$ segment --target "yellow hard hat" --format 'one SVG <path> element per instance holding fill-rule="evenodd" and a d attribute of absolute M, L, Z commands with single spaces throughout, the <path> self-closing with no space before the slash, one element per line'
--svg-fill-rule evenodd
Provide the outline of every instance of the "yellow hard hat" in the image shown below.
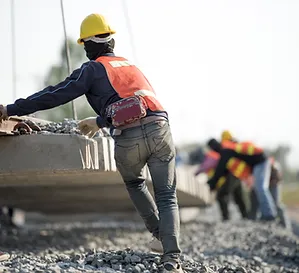
<path fill-rule="evenodd" d="M 77 41 L 78 44 L 83 44 L 82 38 L 83 39 L 93 36 L 103 34 L 115 34 L 115 31 L 111 29 L 105 18 L 102 15 L 98 14 L 91 14 L 88 16 L 82 21 L 80 29 L 80 37 Z"/>
<path fill-rule="evenodd" d="M 230 140 L 234 139 L 233 138 L 231 132 L 227 130 L 224 130 L 221 135 L 221 141 Z"/>

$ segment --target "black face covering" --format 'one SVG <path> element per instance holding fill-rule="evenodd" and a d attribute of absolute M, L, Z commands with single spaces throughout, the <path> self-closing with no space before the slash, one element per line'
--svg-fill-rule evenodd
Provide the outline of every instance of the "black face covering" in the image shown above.
<path fill-rule="evenodd" d="M 109 42 L 105 43 L 96 43 L 92 41 L 90 41 L 84 42 L 84 50 L 85 48 L 87 58 L 91 60 L 95 60 L 102 55 L 106 53 L 113 53 L 115 43 L 114 39 L 111 39 Z"/>

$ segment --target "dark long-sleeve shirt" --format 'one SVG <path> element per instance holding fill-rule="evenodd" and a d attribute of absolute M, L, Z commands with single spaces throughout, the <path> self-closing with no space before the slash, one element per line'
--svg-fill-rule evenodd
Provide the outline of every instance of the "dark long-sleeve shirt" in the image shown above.
<path fill-rule="evenodd" d="M 104 127 L 109 126 L 105 119 L 105 111 L 108 105 L 119 100 L 120 98 L 112 86 L 108 78 L 107 72 L 101 63 L 94 61 L 88 61 L 82 65 L 79 69 L 74 70 L 72 74 L 63 81 L 54 86 L 49 86 L 25 99 L 17 99 L 14 104 L 7 105 L 7 111 L 9 116 L 15 115 L 19 116 L 26 115 L 39 111 L 53 108 L 71 101 L 83 95 L 85 95 L 90 105 L 97 114 L 98 114 L 97 121 L 99 127 Z M 167 112 L 155 113 L 148 111 L 148 115 L 162 115 L 167 117 Z M 114 56 L 114 54 L 105 54 L 108 56 Z"/>
<path fill-rule="evenodd" d="M 213 188 L 215 187 L 219 178 L 223 176 L 227 171 L 227 163 L 232 157 L 237 158 L 244 161 L 249 165 L 252 167 L 264 161 L 266 158 L 265 154 L 263 153 L 255 155 L 247 155 L 238 153 L 235 151 L 231 149 L 222 149 L 220 153 L 220 158 L 213 177 L 209 179 L 208 183 L 212 189 Z"/>

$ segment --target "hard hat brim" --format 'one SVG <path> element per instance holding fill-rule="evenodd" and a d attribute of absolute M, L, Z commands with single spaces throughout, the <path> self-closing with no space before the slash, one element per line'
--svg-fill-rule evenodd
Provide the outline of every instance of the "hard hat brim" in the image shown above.
<path fill-rule="evenodd" d="M 99 35 L 104 34 L 110 34 L 112 34 L 110 35 L 117 33 L 113 30 L 109 31 L 108 33 L 107 32 L 103 33 L 97 33 L 91 36 Z M 80 37 L 77 41 L 78 44 L 83 45 L 84 44 L 83 39 L 87 38 L 89 37 Z"/>
<path fill-rule="evenodd" d="M 78 44 L 82 45 L 83 43 L 82 37 L 81 39 L 80 37 L 77 41 Z"/>

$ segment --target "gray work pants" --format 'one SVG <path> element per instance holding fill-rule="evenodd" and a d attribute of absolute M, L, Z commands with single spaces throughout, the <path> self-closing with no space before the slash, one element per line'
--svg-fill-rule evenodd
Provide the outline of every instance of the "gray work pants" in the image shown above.
<path fill-rule="evenodd" d="M 232 195 L 235 202 L 238 207 L 243 219 L 248 218 L 248 211 L 249 211 L 247 199 L 247 195 L 241 181 L 229 173 L 226 177 L 226 182 L 222 186 L 217 192 L 217 199 L 221 212 L 222 216 L 222 220 L 230 220 L 229 203 L 230 198 Z"/>
<path fill-rule="evenodd" d="M 179 240 L 180 224 L 176 192 L 175 159 L 175 148 L 173 142 L 169 124 L 165 119 L 161 118 L 161 120 L 148 123 L 140 126 L 122 130 L 121 134 L 113 137 L 115 141 L 115 158 L 117 167 L 124 181 L 130 197 L 135 207 L 144 221 L 147 228 L 153 235 L 161 240 L 164 250 L 164 261 L 171 259 L 178 260 L 180 253 Z M 147 163 L 151 176 L 153 185 L 155 201 L 147 188 L 143 174 L 143 169 Z"/>

